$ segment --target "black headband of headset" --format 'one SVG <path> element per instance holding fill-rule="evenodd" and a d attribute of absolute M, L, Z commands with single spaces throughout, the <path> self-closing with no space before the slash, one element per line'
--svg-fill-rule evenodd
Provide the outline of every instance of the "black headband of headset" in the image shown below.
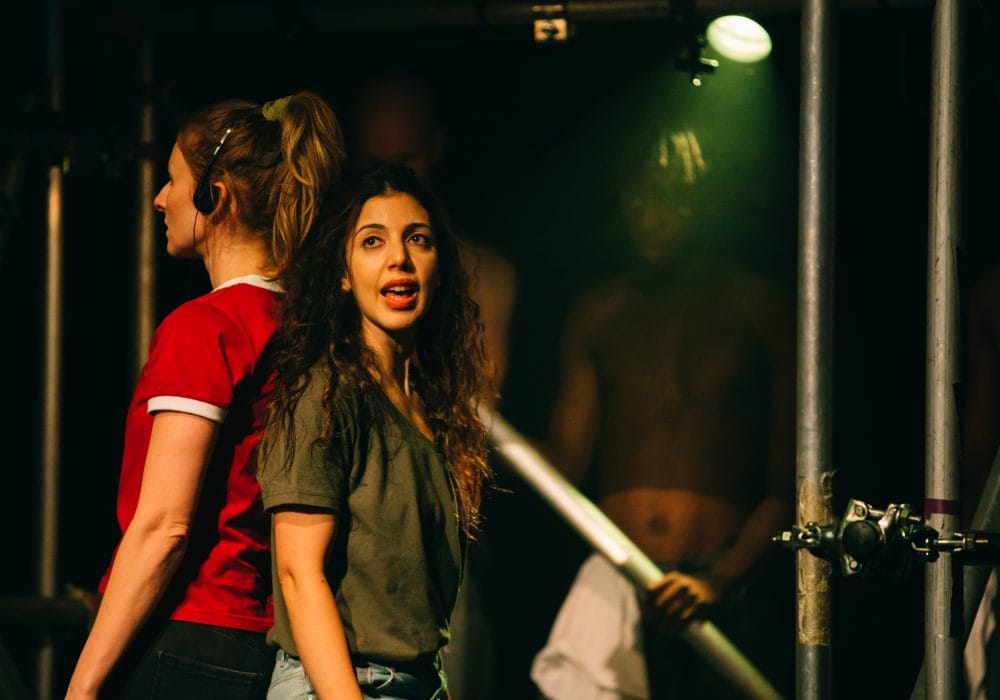
<path fill-rule="evenodd" d="M 217 187 L 211 185 L 209 175 L 225 143 L 233 128 L 229 127 L 225 131 L 207 163 L 196 186 L 193 197 L 193 202 L 198 211 L 204 214 L 209 214 L 215 209 L 217 202 Z"/>

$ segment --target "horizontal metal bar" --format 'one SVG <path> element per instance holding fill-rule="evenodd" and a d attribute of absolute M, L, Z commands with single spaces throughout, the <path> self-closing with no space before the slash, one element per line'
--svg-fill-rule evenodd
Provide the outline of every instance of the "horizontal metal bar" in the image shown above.
<path fill-rule="evenodd" d="M 91 613 L 82 601 L 71 598 L 56 598 L 38 596 L 34 597 L 20 597 L 0 598 L 0 628 L 13 626 L 43 629 L 86 629 L 91 617 Z"/>
<path fill-rule="evenodd" d="M 314 6 L 296 16 L 281 17 L 282 21 L 295 22 L 314 31 L 327 32 L 412 29 L 495 27 L 529 24 L 541 13 L 560 6 L 563 15 L 576 23 L 666 19 L 674 9 L 691 5 L 667 0 L 621 0 L 605 2 L 593 0 L 560 3 L 504 2 L 396 2 L 330 3 Z M 211 2 L 195 7 L 157 11 L 157 33 L 185 33 L 203 31 L 206 26 L 221 32 L 266 32 L 275 30 L 274 4 L 261 2 Z M 705 18 L 734 13 L 756 15 L 799 13 L 802 0 L 697 0 L 697 12 Z M 839 9 L 855 9 L 886 10 L 886 0 L 840 0 Z M 891 0 L 889 8 L 930 4 L 930 0 Z"/>

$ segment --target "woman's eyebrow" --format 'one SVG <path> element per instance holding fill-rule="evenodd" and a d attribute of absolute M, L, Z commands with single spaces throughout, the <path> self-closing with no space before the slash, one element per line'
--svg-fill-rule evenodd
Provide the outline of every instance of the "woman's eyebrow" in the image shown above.
<path fill-rule="evenodd" d="M 375 222 L 367 223 L 360 226 L 355 230 L 354 235 L 356 235 L 361 232 L 367 229 L 385 230 L 385 226 L 383 224 Z"/>

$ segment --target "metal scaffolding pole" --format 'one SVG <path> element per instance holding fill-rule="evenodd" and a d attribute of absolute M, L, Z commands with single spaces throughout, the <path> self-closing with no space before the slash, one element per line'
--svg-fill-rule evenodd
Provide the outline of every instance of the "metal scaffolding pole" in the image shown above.
<path fill-rule="evenodd" d="M 482 403 L 479 409 L 481 419 L 497 452 L 514 470 L 530 486 L 598 552 L 610 562 L 642 592 L 662 578 L 663 572 L 592 502 L 584 496 L 571 484 L 498 414 Z M 780 696 L 767 680 L 711 622 L 697 619 L 681 632 L 681 638 L 735 688 L 754 700 L 779 700 Z"/>
<path fill-rule="evenodd" d="M 938 0 L 934 10 L 932 62 L 929 225 L 928 255 L 925 516 L 929 525 L 942 534 L 960 530 L 958 455 L 958 422 L 955 389 L 958 379 L 958 285 L 956 248 L 960 239 L 961 89 L 962 35 L 965 0 Z M 925 646 L 927 698 L 941 699 L 957 697 L 962 686 L 961 657 L 964 635 L 961 570 L 947 552 L 928 565 L 925 574 Z"/>
<path fill-rule="evenodd" d="M 833 241 L 834 125 L 835 84 L 834 65 L 836 3 L 831 0 L 804 0 L 802 14 L 802 70 L 799 219 L 797 433 L 797 523 L 833 523 L 832 500 L 831 434 Z M 828 698 L 831 694 L 831 563 L 801 549 L 796 554 L 797 627 L 796 692 L 799 699 Z"/>
<path fill-rule="evenodd" d="M 136 219 L 137 239 L 134 284 L 134 331 L 132 351 L 132 379 L 134 384 L 146 360 L 155 320 L 156 249 L 154 211 L 152 205 L 152 200 L 155 194 L 155 160 L 153 155 L 155 138 L 155 109 L 153 97 L 153 59 L 152 42 L 148 38 L 141 44 L 140 61 L 141 100 L 139 116 L 139 143 L 137 162 Z"/>
<path fill-rule="evenodd" d="M 51 164 L 48 170 L 48 189 L 46 205 L 46 263 L 44 309 L 44 328 L 41 454 L 38 533 L 39 553 L 37 576 L 37 594 L 44 598 L 54 598 L 57 594 L 58 514 L 59 496 L 59 462 L 61 441 L 60 404 L 62 377 L 63 301 L 63 175 L 61 162 Z M 59 0 L 49 0 L 46 6 L 46 65 L 49 84 L 49 106 L 53 114 L 60 115 L 62 108 L 61 22 Z M 37 655 L 36 682 L 37 697 L 41 700 L 53 698 L 54 644 L 46 632 Z"/>

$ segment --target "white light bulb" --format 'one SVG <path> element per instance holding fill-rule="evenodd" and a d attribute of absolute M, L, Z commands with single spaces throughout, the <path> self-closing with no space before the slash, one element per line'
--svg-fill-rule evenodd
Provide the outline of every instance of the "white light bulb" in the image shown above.
<path fill-rule="evenodd" d="M 772 47 L 770 36 L 762 26 L 750 18 L 736 15 L 728 15 L 717 18 L 710 23 L 706 31 L 706 37 L 709 43 L 721 56 L 737 62 L 750 63 L 760 61 L 770 54 Z"/>

